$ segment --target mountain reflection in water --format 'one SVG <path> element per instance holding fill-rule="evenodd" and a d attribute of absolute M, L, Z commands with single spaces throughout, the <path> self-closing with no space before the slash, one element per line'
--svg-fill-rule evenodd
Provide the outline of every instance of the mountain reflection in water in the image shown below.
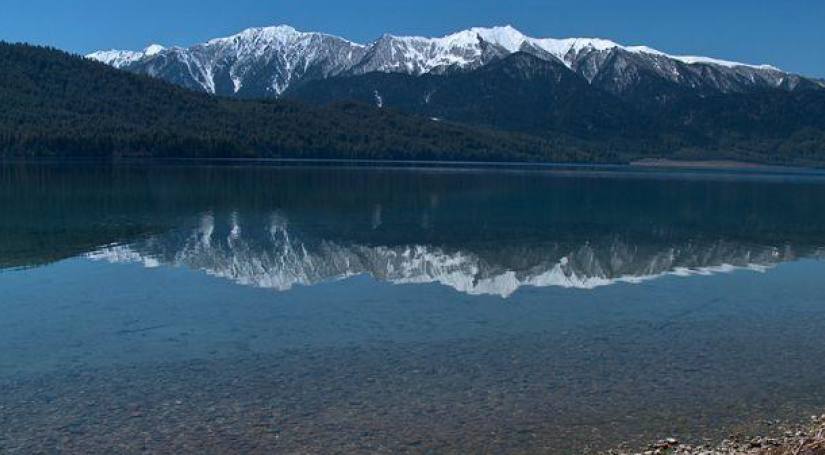
<path fill-rule="evenodd" d="M 822 258 L 825 228 L 825 180 L 817 175 L 734 175 L 719 173 L 663 173 L 647 171 L 493 171 L 304 167 L 218 167 L 47 165 L 0 165 L 0 199 L 6 215 L 0 221 L 0 267 L 32 267 L 75 256 L 119 262 L 141 262 L 148 266 L 173 265 L 199 270 L 242 284 L 282 290 L 364 274 L 393 283 L 440 283 L 468 294 L 509 296 L 523 286 L 590 288 L 618 282 L 636 282 L 670 274 L 704 274 L 741 268 L 762 270 L 778 263 L 805 257 Z"/>
<path fill-rule="evenodd" d="M 89 258 L 114 262 L 141 262 L 148 267 L 167 265 L 185 267 L 228 279 L 240 284 L 285 291 L 296 285 L 310 285 L 364 274 L 396 284 L 423 283 L 439 283 L 471 295 L 496 295 L 508 297 L 523 286 L 545 287 L 552 286 L 587 289 L 619 282 L 635 283 L 665 275 L 706 274 L 744 268 L 760 271 L 777 263 L 804 257 L 821 257 L 824 250 L 808 246 L 751 244 L 721 239 L 672 242 L 649 240 L 627 241 L 616 235 L 595 236 L 583 243 L 556 241 L 552 238 L 520 242 L 516 239 L 473 250 L 471 246 L 418 244 L 370 245 L 338 240 L 333 237 L 315 238 L 289 226 L 287 218 L 282 214 L 250 219 L 234 212 L 225 216 L 203 215 L 197 228 L 154 236 L 131 244 L 105 247 L 88 254 Z"/>

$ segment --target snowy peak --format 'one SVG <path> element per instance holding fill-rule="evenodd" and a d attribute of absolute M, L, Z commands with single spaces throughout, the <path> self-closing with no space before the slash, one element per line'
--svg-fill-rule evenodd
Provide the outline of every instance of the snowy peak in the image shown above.
<path fill-rule="evenodd" d="M 442 37 L 433 38 L 420 36 L 400 36 L 389 34 L 383 35 L 382 39 L 392 39 L 413 42 L 428 43 L 439 46 L 446 49 L 458 47 L 470 47 L 476 45 L 480 39 L 502 46 L 512 52 L 516 52 L 527 37 L 510 25 L 502 27 L 485 28 L 477 27 L 446 35 Z"/>
<path fill-rule="evenodd" d="M 528 38 L 512 26 L 508 25 L 503 27 L 483 28 L 473 28 L 470 31 L 485 41 L 491 43 L 498 45 L 511 52 L 517 52 Z"/>
<path fill-rule="evenodd" d="M 158 45 L 152 45 L 142 52 L 112 51 L 92 53 L 88 57 L 116 67 L 161 78 L 186 87 L 211 93 L 249 97 L 268 96 L 278 96 L 292 84 L 306 77 L 322 78 L 338 74 L 351 67 L 363 56 L 365 46 L 331 35 L 309 32 L 301 32 L 287 25 L 251 28 L 231 36 L 213 39 L 186 49 L 182 48 L 167 49 Z"/>
<path fill-rule="evenodd" d="M 511 26 L 486 28 L 476 27 L 437 38 L 409 37 L 413 39 L 429 41 L 439 46 L 444 49 L 463 48 L 478 46 L 481 41 L 490 43 L 501 47 L 511 53 L 519 51 L 522 45 L 528 38 L 523 34 Z"/>
<path fill-rule="evenodd" d="M 144 57 L 144 53 L 140 52 L 117 50 L 109 50 L 107 51 L 98 51 L 87 55 L 86 57 L 117 68 L 124 67 L 137 61 Z"/>
<path fill-rule="evenodd" d="M 246 29 L 237 34 L 226 37 L 216 38 L 208 41 L 205 45 L 218 45 L 236 42 L 258 42 L 262 41 L 271 42 L 288 42 L 304 36 L 310 33 L 299 32 L 291 26 L 283 25 L 267 27 L 254 27 Z"/>
<path fill-rule="evenodd" d="M 87 55 L 86 57 L 117 68 L 125 67 L 142 59 L 156 55 L 167 49 L 159 44 L 153 44 L 148 46 L 142 51 L 135 52 L 135 51 L 112 50 L 106 51 L 100 51 Z"/>
<path fill-rule="evenodd" d="M 305 41 L 315 39 L 326 39 L 346 43 L 359 47 L 365 46 L 351 42 L 343 38 L 332 35 L 314 32 L 301 32 L 290 26 L 286 25 L 277 25 L 279 26 L 261 27 L 257 27 L 249 28 L 237 34 L 226 37 L 213 39 L 202 45 L 206 47 L 213 46 L 269 46 L 273 45 L 284 46 L 292 46 Z"/>
<path fill-rule="evenodd" d="M 418 36 L 398 36 L 386 34 L 372 44 L 364 59 L 353 67 L 351 73 L 360 74 L 371 72 L 400 72 L 415 75 L 420 75 L 432 72 L 443 72 L 449 69 L 474 69 L 486 63 L 498 54 L 505 54 L 517 51 L 523 40 L 506 39 L 506 33 L 503 29 L 472 29 L 438 38 L 430 38 Z M 499 52 L 489 46 L 500 46 Z M 501 42 L 487 38 L 502 38 Z M 512 50 L 503 45 L 511 46 Z M 510 27 L 513 32 L 519 33 Z"/>
<path fill-rule="evenodd" d="M 145 56 L 153 56 L 158 54 L 166 49 L 164 46 L 157 44 L 152 44 L 150 45 L 144 49 L 143 54 Z"/>

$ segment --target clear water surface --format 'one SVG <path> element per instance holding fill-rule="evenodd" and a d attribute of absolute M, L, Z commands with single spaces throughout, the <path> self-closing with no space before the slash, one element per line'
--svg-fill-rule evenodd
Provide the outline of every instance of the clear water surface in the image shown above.
<path fill-rule="evenodd" d="M 825 395 L 825 177 L 815 173 L 660 172 L 628 169 L 438 169 L 301 166 L 121 166 L 13 163 L 0 167 L 0 453 L 158 453 L 505 452 L 582 453 L 669 436 L 695 441 L 823 410 Z"/>

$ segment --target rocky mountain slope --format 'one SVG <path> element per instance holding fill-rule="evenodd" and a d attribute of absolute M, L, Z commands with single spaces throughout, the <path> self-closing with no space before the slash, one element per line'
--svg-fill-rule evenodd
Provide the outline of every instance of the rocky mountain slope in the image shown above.
<path fill-rule="evenodd" d="M 769 65 L 753 65 L 705 57 L 670 55 L 646 46 L 625 46 L 608 40 L 593 38 L 554 39 L 529 37 L 510 26 L 487 28 L 473 28 L 438 38 L 384 35 L 370 44 L 359 44 L 333 35 L 301 32 L 289 26 L 251 28 L 229 37 L 215 39 L 187 48 L 153 45 L 142 51 L 104 51 L 92 53 L 88 57 L 128 71 L 159 77 L 182 86 L 215 94 L 245 97 L 279 97 L 289 89 L 308 81 L 337 76 L 355 76 L 375 72 L 413 75 L 450 73 L 475 70 L 503 57 L 523 51 L 544 60 L 559 63 L 601 89 L 620 95 L 633 91 L 653 80 L 675 84 L 702 93 L 727 93 L 769 88 L 791 90 L 822 85 L 818 81 L 787 73 Z"/>

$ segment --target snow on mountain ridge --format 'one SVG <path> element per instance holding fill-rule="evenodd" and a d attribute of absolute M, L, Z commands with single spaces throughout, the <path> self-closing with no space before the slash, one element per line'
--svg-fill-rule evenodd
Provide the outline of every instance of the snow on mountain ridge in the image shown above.
<path fill-rule="evenodd" d="M 489 28 L 477 27 L 447 35 L 440 38 L 430 38 L 418 36 L 407 36 L 385 35 L 401 40 L 415 40 L 439 44 L 444 48 L 463 46 L 471 46 L 477 43 L 479 38 L 487 42 L 498 45 L 512 53 L 520 50 L 523 44 L 528 43 L 548 52 L 570 66 L 569 59 L 565 58 L 572 52 L 577 53 L 589 49 L 600 51 L 604 51 L 618 48 L 633 53 L 642 53 L 666 57 L 680 61 L 687 64 L 711 64 L 729 67 L 737 66 L 782 71 L 774 66 L 765 64 L 757 65 L 699 56 L 689 56 L 669 54 L 647 46 L 625 46 L 610 40 L 599 38 L 567 38 L 563 39 L 549 38 L 533 38 L 525 35 L 510 25 Z"/>
<path fill-rule="evenodd" d="M 510 52 L 518 52 L 524 43 L 533 44 L 564 61 L 569 52 L 579 52 L 588 48 L 601 51 L 618 48 L 634 53 L 644 53 L 663 56 L 678 60 L 688 64 L 712 64 L 730 67 L 740 66 L 781 71 L 774 66 L 763 64 L 757 65 L 701 56 L 669 54 L 646 46 L 625 46 L 610 40 L 598 38 L 533 38 L 525 35 L 510 25 L 493 27 L 476 27 L 435 38 L 387 34 L 383 36 L 402 41 L 432 44 L 443 50 L 454 48 L 475 46 L 480 38 L 487 42 L 498 45 Z M 354 46 L 365 48 L 373 46 L 378 40 L 369 45 L 361 44 L 338 36 L 316 32 L 301 32 L 288 25 L 248 28 L 237 34 L 225 37 L 212 39 L 197 46 L 220 45 L 242 42 L 292 44 L 309 37 L 318 36 L 330 38 L 346 42 Z M 155 55 L 165 50 L 163 46 L 153 44 L 141 52 L 121 50 L 99 51 L 86 56 L 107 63 L 119 57 L 118 62 L 129 63 L 132 58 Z"/>
<path fill-rule="evenodd" d="M 765 64 L 755 65 L 707 57 L 699 56 L 686 56 L 663 54 L 669 57 L 683 62 L 689 64 L 710 64 L 728 67 L 746 67 L 765 70 L 771 70 L 779 72 L 783 72 L 783 70 L 775 66 Z"/>
<path fill-rule="evenodd" d="M 601 68 L 588 63 L 583 70 L 577 67 L 589 56 L 608 53 L 616 49 L 642 56 L 660 66 L 655 59 L 668 59 L 675 63 L 733 68 L 737 72 L 756 71 L 774 74 L 760 78 L 780 85 L 779 69 L 769 65 L 752 65 L 707 57 L 671 55 L 646 46 L 625 46 L 609 40 L 594 38 L 533 38 L 525 35 L 510 25 L 497 27 L 477 27 L 434 38 L 418 36 L 398 36 L 387 34 L 367 45 L 357 43 L 332 35 L 314 32 L 301 32 L 288 25 L 249 28 L 231 36 L 216 38 L 189 48 L 167 48 L 154 44 L 140 52 L 111 50 L 91 53 L 87 57 L 116 67 L 164 78 L 185 86 L 198 87 L 209 93 L 228 93 L 256 97 L 263 93 L 280 97 L 294 83 L 304 80 L 374 72 L 392 72 L 418 75 L 455 69 L 465 70 L 478 68 L 497 58 L 520 51 L 532 52 L 542 59 L 555 58 L 592 81 Z M 663 72 L 663 76 L 678 80 L 682 77 L 671 64 Z"/>
<path fill-rule="evenodd" d="M 302 32 L 289 25 L 282 24 L 282 25 L 263 27 L 254 27 L 248 28 L 236 34 L 225 37 L 212 39 L 203 44 L 205 45 L 216 44 L 225 44 L 233 41 L 248 40 L 253 40 L 286 43 L 293 42 L 300 39 L 315 36 L 326 37 L 348 42 L 353 45 L 364 47 L 364 45 L 350 41 L 344 38 L 338 36 L 317 32 Z"/>
<path fill-rule="evenodd" d="M 98 51 L 87 55 L 86 57 L 117 68 L 125 66 L 143 58 L 145 54 L 141 52 L 118 50 L 114 50 L 102 51 Z"/>
<path fill-rule="evenodd" d="M 142 51 L 114 50 L 102 51 L 98 51 L 88 55 L 86 57 L 117 68 L 123 67 L 136 62 L 144 58 L 153 56 L 163 52 L 166 48 L 158 44 L 153 44 L 148 46 Z"/>

